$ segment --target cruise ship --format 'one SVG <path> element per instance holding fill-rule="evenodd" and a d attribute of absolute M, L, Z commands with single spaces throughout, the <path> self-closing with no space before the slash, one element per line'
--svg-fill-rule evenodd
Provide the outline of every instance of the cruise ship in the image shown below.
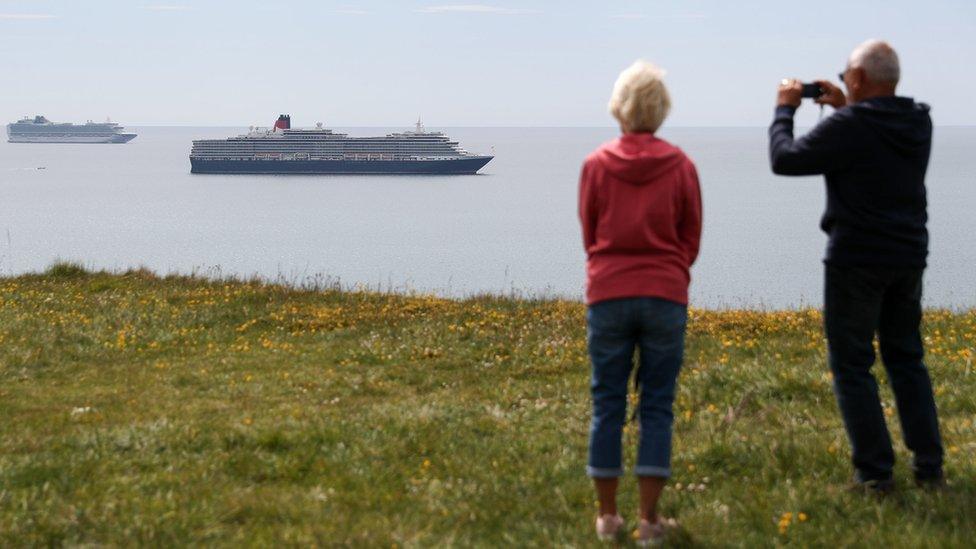
<path fill-rule="evenodd" d="M 249 133 L 224 139 L 194 140 L 190 155 L 191 173 L 243 174 L 474 174 L 494 157 L 468 153 L 442 132 L 426 132 L 419 118 L 414 130 L 375 137 L 353 137 L 324 128 L 320 122 L 315 128 L 301 129 L 291 127 L 290 115 L 282 114 L 271 129 L 250 129 Z"/>
<path fill-rule="evenodd" d="M 137 136 L 133 133 L 123 133 L 124 128 L 115 123 L 110 122 L 100 123 L 89 121 L 85 124 L 77 125 L 70 123 L 55 123 L 50 121 L 43 116 L 36 116 L 32 119 L 28 117 L 7 125 L 8 142 L 14 143 L 127 143 Z"/>

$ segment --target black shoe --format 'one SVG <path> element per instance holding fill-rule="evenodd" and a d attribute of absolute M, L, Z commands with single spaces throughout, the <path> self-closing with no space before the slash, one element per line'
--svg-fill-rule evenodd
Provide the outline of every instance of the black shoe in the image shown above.
<path fill-rule="evenodd" d="M 936 476 L 926 476 L 924 477 L 916 476 L 915 481 L 916 485 L 923 490 L 935 492 L 943 490 L 947 487 L 946 481 L 943 475 Z"/>
<path fill-rule="evenodd" d="M 863 480 L 855 479 L 853 482 L 852 490 L 881 497 L 890 495 L 895 489 L 895 484 L 893 479 Z"/>

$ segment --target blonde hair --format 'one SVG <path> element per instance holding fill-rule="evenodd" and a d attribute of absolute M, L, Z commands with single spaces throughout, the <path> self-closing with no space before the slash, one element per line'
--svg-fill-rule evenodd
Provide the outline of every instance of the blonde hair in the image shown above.
<path fill-rule="evenodd" d="M 608 107 L 610 112 L 619 122 L 624 131 L 635 132 L 655 132 L 661 126 L 671 107 L 670 97 L 663 81 L 665 71 L 653 64 L 643 60 L 638 60 L 621 72 L 615 83 Z"/>

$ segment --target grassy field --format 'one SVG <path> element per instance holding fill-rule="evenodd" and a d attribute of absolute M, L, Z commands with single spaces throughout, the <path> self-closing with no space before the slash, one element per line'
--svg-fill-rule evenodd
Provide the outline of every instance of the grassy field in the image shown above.
<path fill-rule="evenodd" d="M 69 265 L 56 265 L 44 274 L 0 279 L 0 546 L 291 545 L 395 547 L 464 546 L 594 546 L 592 487 L 583 472 L 589 412 L 584 306 L 573 302 L 484 297 L 460 301 L 333 290 L 305 291 L 258 283 L 155 276 L 147 272 L 91 273 Z M 898 493 L 884 501 L 849 492 L 848 449 L 830 387 L 817 310 L 775 312 L 693 311 L 676 408 L 673 484 L 666 490 L 662 507 L 683 525 L 669 540 L 674 546 L 964 546 L 972 544 L 976 521 L 976 312 L 927 311 L 925 331 L 947 450 L 948 490 L 934 495 L 912 487 L 905 447 L 898 441 Z M 632 520 L 636 510 L 634 479 L 622 482 L 622 510 Z M 635 428 L 627 427 L 628 465 L 632 463 Z M 886 411 L 893 412 L 890 391 L 884 386 Z"/>

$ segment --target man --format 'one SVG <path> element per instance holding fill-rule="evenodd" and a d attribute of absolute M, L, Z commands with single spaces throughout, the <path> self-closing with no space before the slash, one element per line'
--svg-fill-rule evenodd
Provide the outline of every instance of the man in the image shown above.
<path fill-rule="evenodd" d="M 826 175 L 827 206 L 820 225 L 829 238 L 825 261 L 824 321 L 835 392 L 851 445 L 856 485 L 878 493 L 888 493 L 893 487 L 894 453 L 871 367 L 875 360 L 873 341 L 877 331 L 882 359 L 894 393 L 906 445 L 914 454 L 913 471 L 918 485 L 937 488 L 943 484 L 943 452 L 930 378 L 923 361 L 923 346 L 920 332 L 922 281 L 928 246 L 925 175 L 930 153 L 932 126 L 928 106 L 894 94 L 900 75 L 898 56 L 889 44 L 873 39 L 855 48 L 841 77 L 847 89 L 847 95 L 828 81 L 817 81 L 824 93 L 815 102 L 838 110 L 801 138 L 793 139 L 793 116 L 801 101 L 802 85 L 795 80 L 784 80 L 779 87 L 777 109 L 769 131 L 772 172 L 782 175 Z"/>

